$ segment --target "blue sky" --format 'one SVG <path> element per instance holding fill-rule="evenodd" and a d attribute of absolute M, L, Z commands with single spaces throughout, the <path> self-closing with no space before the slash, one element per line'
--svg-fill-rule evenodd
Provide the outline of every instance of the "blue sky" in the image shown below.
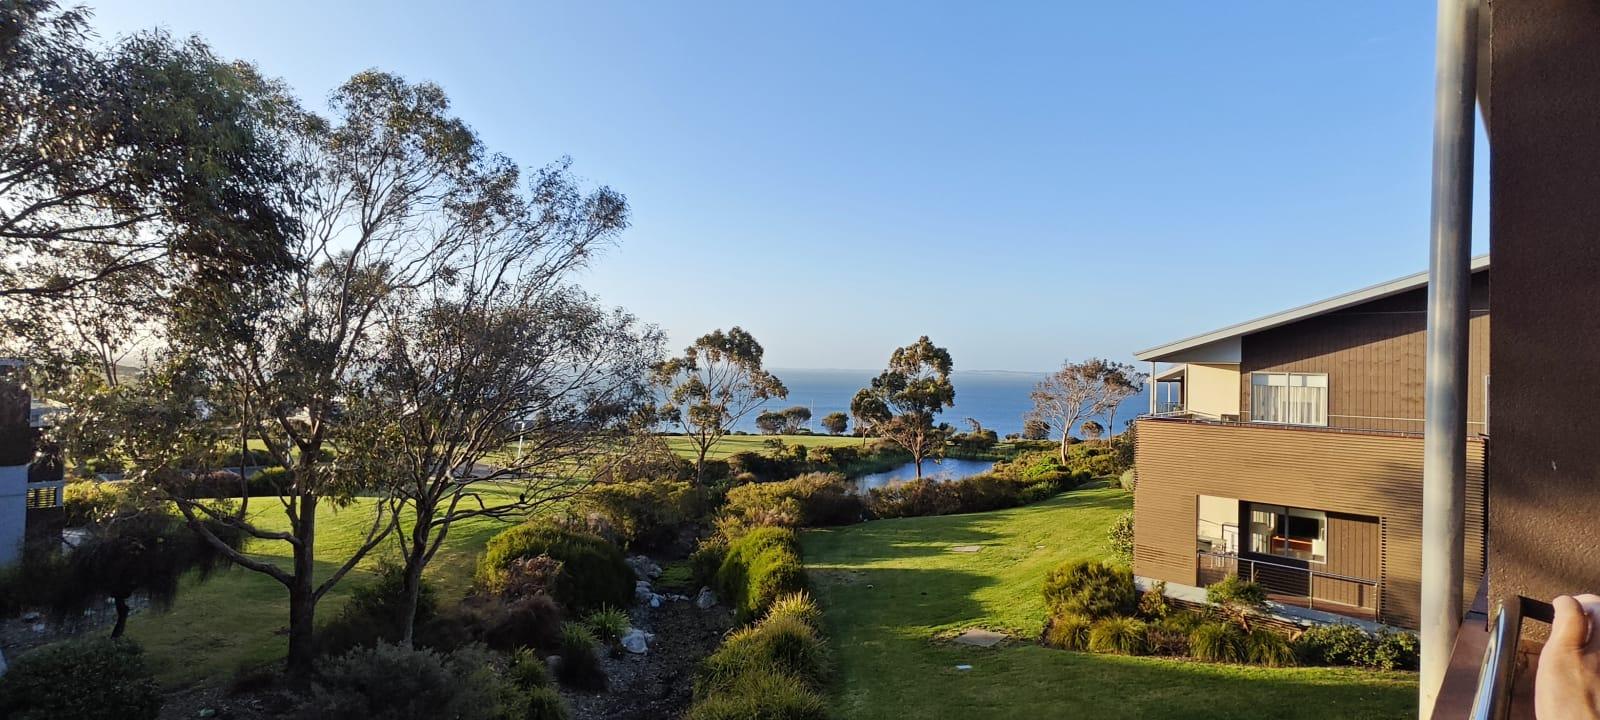
<path fill-rule="evenodd" d="M 926 333 L 952 351 L 959 369 L 1039 370 L 1091 354 L 1127 359 L 1138 349 L 1425 268 L 1433 75 L 1433 3 L 1420 1 L 1165 3 L 690 2 L 578 3 L 345 1 L 89 0 L 107 37 L 153 26 L 204 36 L 224 56 L 248 59 L 289 82 L 314 108 L 348 75 L 371 66 L 441 83 L 490 148 L 533 166 L 570 154 L 579 175 L 627 194 L 634 225 L 581 281 L 591 291 L 668 330 L 673 348 L 712 328 L 741 324 L 764 343 L 772 367 L 879 368 L 893 348 Z M 1485 236 L 1487 206 L 1480 192 L 1476 235 Z M 1486 185 L 1487 154 L 1480 140 L 1479 187 Z"/>

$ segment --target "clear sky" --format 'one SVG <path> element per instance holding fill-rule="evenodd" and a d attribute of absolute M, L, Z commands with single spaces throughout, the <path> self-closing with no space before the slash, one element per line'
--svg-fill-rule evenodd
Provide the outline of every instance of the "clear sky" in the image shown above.
<path fill-rule="evenodd" d="M 1425 268 L 1431 147 L 1434 3 L 1421 1 L 1159 3 L 709 2 L 444 2 L 412 0 L 86 0 L 106 37 L 154 26 L 205 37 L 224 56 L 248 59 L 289 82 L 313 108 L 352 72 L 374 67 L 440 83 L 491 149 L 533 166 L 570 154 L 579 175 L 627 194 L 634 225 L 582 280 L 587 288 L 667 330 L 674 348 L 713 328 L 739 324 L 757 335 L 773 367 L 880 368 L 892 349 L 927 333 L 966 369 L 1038 370 L 1094 354 L 1126 359 L 1136 350 Z M 1486 236 L 1486 200 L 1479 193 L 1477 236 Z M 1479 187 L 1485 185 L 1487 158 L 1480 139 Z"/>

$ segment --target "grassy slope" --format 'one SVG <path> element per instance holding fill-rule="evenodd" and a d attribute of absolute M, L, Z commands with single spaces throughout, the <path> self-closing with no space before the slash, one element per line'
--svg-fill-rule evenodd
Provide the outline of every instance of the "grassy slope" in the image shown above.
<path fill-rule="evenodd" d="M 826 613 L 840 672 L 835 702 L 841 718 L 961 717 L 965 718 L 1118 717 L 1210 718 L 1412 717 L 1415 712 L 1415 675 L 1325 668 L 1267 669 L 1172 660 L 1083 654 L 1045 649 L 1024 641 L 987 651 L 929 639 L 974 626 L 1007 630 L 1028 639 L 1041 631 L 1044 610 L 1040 587 L 1046 570 L 1067 559 L 1105 556 L 1105 533 L 1115 516 L 1131 508 L 1130 496 L 1117 489 L 1079 490 L 1038 505 L 990 513 L 883 521 L 804 533 L 804 547 L 813 582 Z M 981 544 L 982 551 L 968 554 L 949 552 L 948 547 Z M 969 672 L 954 669 L 962 662 L 974 666 Z"/>
<path fill-rule="evenodd" d="M 191 577 L 169 613 L 137 613 L 129 620 L 128 635 L 144 646 L 149 662 L 163 684 L 176 687 L 224 681 L 240 668 L 264 664 L 280 658 L 286 653 L 287 595 L 282 585 L 262 574 L 233 568 L 216 575 L 207 583 L 197 583 Z M 489 538 L 506 527 L 505 523 L 476 519 L 457 523 L 427 572 L 444 600 L 460 597 L 471 583 L 476 558 Z M 336 510 L 324 505 L 319 508 L 318 538 L 319 580 L 331 572 L 358 547 L 371 519 L 371 499 L 358 499 L 352 507 Z M 318 619 L 323 622 L 335 616 L 356 584 L 365 583 L 382 553 L 375 553 L 332 590 L 318 606 Z M 268 530 L 287 530 L 287 522 L 275 498 L 253 498 L 251 509 L 261 527 Z M 287 543 L 257 540 L 248 549 L 287 568 L 290 554 Z M 383 545 L 379 550 L 392 550 L 393 545 Z"/>
<path fill-rule="evenodd" d="M 765 443 L 769 440 L 777 438 L 790 445 L 805 445 L 809 447 L 855 445 L 863 444 L 862 438 L 849 436 L 811 435 L 726 435 L 708 453 L 708 459 L 722 459 L 735 453 L 745 451 L 763 453 L 767 450 Z M 684 458 L 693 460 L 695 456 L 695 447 L 687 436 L 662 436 L 668 447 Z"/>

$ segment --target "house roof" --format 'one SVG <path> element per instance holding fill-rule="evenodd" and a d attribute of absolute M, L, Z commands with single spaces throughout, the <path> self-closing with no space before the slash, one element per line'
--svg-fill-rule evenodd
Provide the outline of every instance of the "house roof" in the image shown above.
<path fill-rule="evenodd" d="M 1427 286 L 1428 273 L 1424 271 L 1283 311 L 1180 340 L 1153 347 L 1136 353 L 1135 358 L 1142 361 L 1163 362 L 1180 362 L 1193 361 L 1179 355 L 1230 346 L 1236 349 L 1239 338 L 1251 334 Z M 1489 255 L 1482 255 L 1471 259 L 1470 268 L 1473 273 L 1488 269 L 1490 264 Z M 1217 358 L 1207 357 L 1200 361 L 1222 361 Z"/>

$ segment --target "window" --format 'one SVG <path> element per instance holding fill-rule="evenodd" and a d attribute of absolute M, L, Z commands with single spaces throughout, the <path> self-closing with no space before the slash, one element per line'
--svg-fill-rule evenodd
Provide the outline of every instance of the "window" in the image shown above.
<path fill-rule="evenodd" d="M 1327 398 L 1328 378 L 1326 374 L 1282 373 L 1251 373 L 1251 420 L 1259 422 L 1325 426 L 1327 422 Z"/>
<path fill-rule="evenodd" d="M 1251 552 L 1319 563 L 1326 563 L 1326 512 L 1252 503 L 1249 505 L 1250 527 L 1250 548 Z"/>

